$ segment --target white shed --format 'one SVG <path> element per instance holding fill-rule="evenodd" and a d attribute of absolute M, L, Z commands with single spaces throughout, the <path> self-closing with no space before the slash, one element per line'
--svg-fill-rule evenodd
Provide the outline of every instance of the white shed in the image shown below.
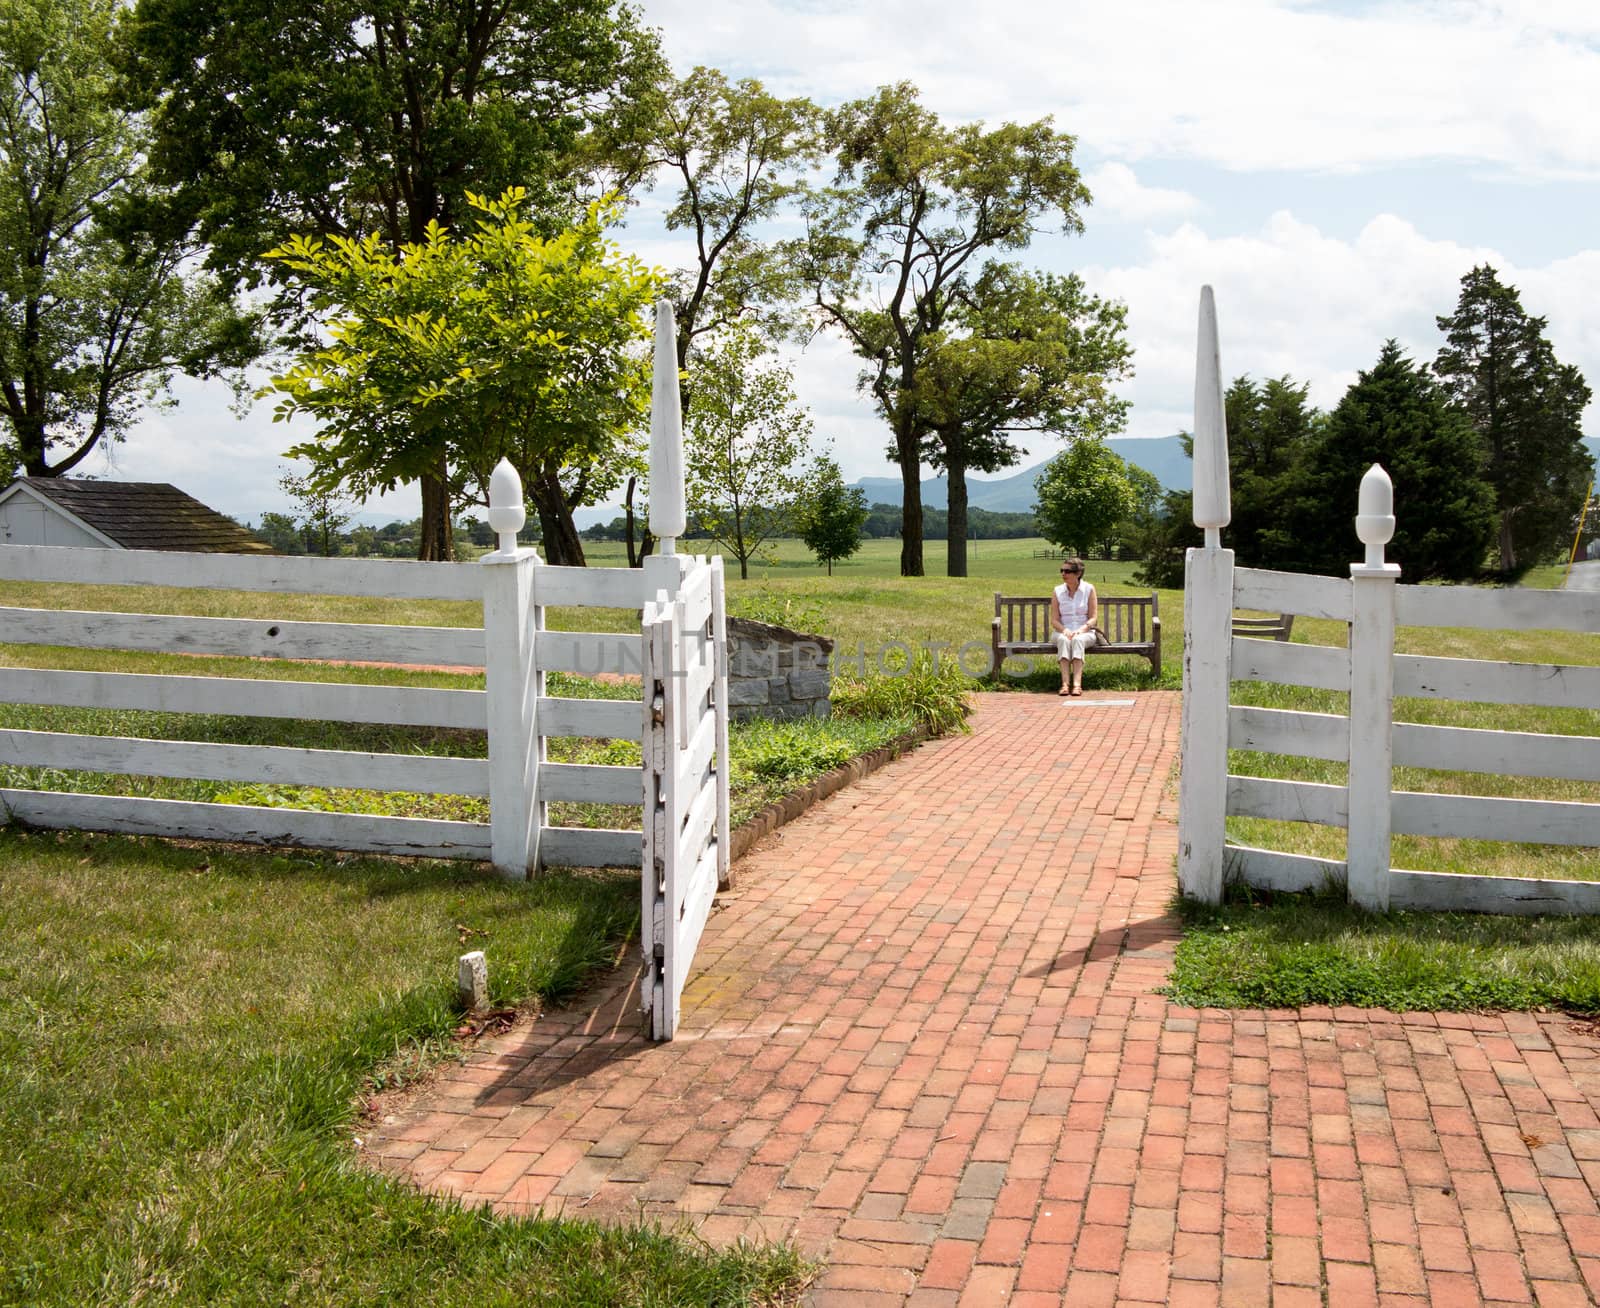
<path fill-rule="evenodd" d="M 14 544 L 208 552 L 269 553 L 271 548 L 254 537 L 246 528 L 167 483 L 139 483 L 20 476 L 0 493 L 0 543 Z"/>

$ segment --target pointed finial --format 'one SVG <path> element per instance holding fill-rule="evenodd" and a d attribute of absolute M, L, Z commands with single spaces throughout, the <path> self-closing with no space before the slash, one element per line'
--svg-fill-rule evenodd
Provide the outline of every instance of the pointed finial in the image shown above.
<path fill-rule="evenodd" d="M 1220 530 L 1232 520 L 1226 427 L 1221 384 L 1220 354 L 1214 297 L 1211 285 L 1201 289 L 1196 368 L 1193 437 L 1193 521 L 1205 531 L 1206 548 L 1220 548 Z"/>
<path fill-rule="evenodd" d="M 512 555 L 517 549 L 516 537 L 526 520 L 522 481 L 515 468 L 506 458 L 502 458 L 492 471 L 489 483 L 489 503 L 488 520 L 491 530 L 497 534 L 499 552 Z"/>
<path fill-rule="evenodd" d="M 661 542 L 662 554 L 674 553 L 675 539 L 685 533 L 686 521 L 682 425 L 674 316 L 671 302 L 664 298 L 656 303 L 651 426 L 649 527 Z"/>

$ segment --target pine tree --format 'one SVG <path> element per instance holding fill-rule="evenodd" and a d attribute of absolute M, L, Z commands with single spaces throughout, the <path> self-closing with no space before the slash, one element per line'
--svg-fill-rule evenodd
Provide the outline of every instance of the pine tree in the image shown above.
<path fill-rule="evenodd" d="M 1354 525 L 1360 480 L 1374 462 L 1382 465 L 1394 482 L 1396 532 L 1386 554 L 1401 565 L 1406 580 L 1468 578 L 1480 571 L 1494 536 L 1493 488 L 1481 476 L 1477 442 L 1466 415 L 1451 407 L 1441 386 L 1390 339 L 1373 369 L 1362 372 L 1327 419 L 1325 431 L 1305 465 L 1294 522 L 1308 570 L 1338 575 L 1360 556 Z"/>
<path fill-rule="evenodd" d="M 1320 416 L 1307 402 L 1309 387 L 1286 376 L 1258 385 L 1247 377 L 1238 377 L 1224 397 L 1228 438 L 1232 515 L 1226 538 L 1244 565 L 1265 568 L 1304 567 L 1304 541 L 1291 509 L 1306 455 L 1316 440 Z"/>
<path fill-rule="evenodd" d="M 1546 319 L 1528 316 L 1515 288 L 1501 284 L 1493 268 L 1484 264 L 1465 275 L 1455 314 L 1436 320 L 1447 341 L 1433 365 L 1455 405 L 1468 416 L 1480 442 L 1486 476 L 1493 489 L 1498 517 L 1498 549 L 1500 570 L 1514 574 L 1558 553 L 1569 537 L 1594 467 L 1582 444 L 1581 415 L 1592 394 L 1577 368 L 1559 363 L 1545 334 Z"/>

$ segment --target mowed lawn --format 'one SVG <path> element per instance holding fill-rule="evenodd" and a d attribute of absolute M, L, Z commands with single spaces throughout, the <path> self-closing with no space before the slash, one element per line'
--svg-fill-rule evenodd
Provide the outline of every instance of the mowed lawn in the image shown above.
<path fill-rule="evenodd" d="M 553 874 L 532 883 L 506 883 L 468 866 L 232 849 L 0 830 L 0 1262 L 0 1303 L 11 1305 L 429 1305 L 772 1304 L 793 1302 L 806 1270 L 786 1249 L 715 1254 L 694 1240 L 649 1229 L 606 1230 L 583 1223 L 498 1218 L 438 1201 L 362 1167 L 360 1103 L 376 1089 L 395 1086 L 452 1048 L 454 959 L 468 947 L 487 950 L 496 1000 L 559 999 L 629 946 L 638 903 L 637 876 Z"/>

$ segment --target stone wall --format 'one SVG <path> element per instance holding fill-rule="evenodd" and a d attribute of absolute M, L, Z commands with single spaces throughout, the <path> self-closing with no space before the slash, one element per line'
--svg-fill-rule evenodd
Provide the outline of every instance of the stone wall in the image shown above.
<path fill-rule="evenodd" d="M 736 617 L 727 618 L 729 711 L 732 717 L 742 720 L 758 716 L 781 719 L 810 716 L 825 717 L 830 713 L 831 674 L 828 667 L 834 643 L 829 638 L 797 632 L 782 626 Z"/>

